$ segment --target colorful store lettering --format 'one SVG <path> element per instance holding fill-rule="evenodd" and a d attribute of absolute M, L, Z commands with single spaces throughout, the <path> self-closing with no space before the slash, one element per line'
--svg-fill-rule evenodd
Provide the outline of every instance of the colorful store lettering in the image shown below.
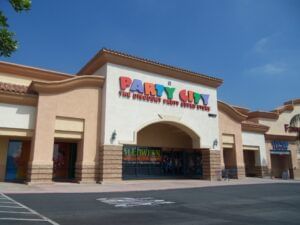
<path fill-rule="evenodd" d="M 165 86 L 161 84 L 157 84 L 146 82 L 143 83 L 140 79 L 133 79 L 133 80 L 129 77 L 122 76 L 119 78 L 120 84 L 120 96 L 135 99 L 146 101 L 153 103 L 158 103 L 163 102 L 163 104 L 174 106 L 180 106 L 186 108 L 197 109 L 199 110 L 210 111 L 210 107 L 208 105 L 209 95 L 189 90 L 183 89 L 179 91 L 178 96 L 180 101 L 174 100 L 174 96 L 176 92 L 176 88 L 168 86 Z M 167 98 L 161 99 L 164 95 Z M 202 105 L 198 105 L 201 101 Z"/>

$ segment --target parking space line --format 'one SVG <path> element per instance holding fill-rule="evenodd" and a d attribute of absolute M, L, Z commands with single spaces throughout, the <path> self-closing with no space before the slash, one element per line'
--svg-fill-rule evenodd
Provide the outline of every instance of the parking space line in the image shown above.
<path fill-rule="evenodd" d="M 43 219 L 35 219 L 21 218 L 12 218 L 8 217 L 10 218 L 0 218 L 0 220 L 4 220 L 17 221 L 40 221 L 38 222 L 42 221 L 46 221 Z"/>
<path fill-rule="evenodd" d="M 22 208 L 24 207 L 16 206 L 12 206 L 8 205 L 10 206 L 4 205 L 0 205 L 0 208 Z"/>
<path fill-rule="evenodd" d="M 5 198 L 5 199 L 10 201 L 14 203 L 19 206 L 13 207 L 5 206 L 8 208 L 22 208 L 26 210 L 33 215 L 40 217 L 40 219 L 21 218 L 7 217 L 0 217 L 0 220 L 9 220 L 26 221 L 42 221 L 47 222 L 53 225 L 59 225 L 59 224 L 52 220 L 46 217 L 34 210 L 16 201 L 8 196 L 4 195 L 5 194 L 0 193 L 1 196 Z M 10 211 L 11 213 L 13 212 L 11 211 Z M 20 214 L 22 214 L 21 212 Z"/>
<path fill-rule="evenodd" d="M 33 213 L 28 211 L 28 212 L 19 211 L 21 212 L 17 211 L 0 211 L 0 215 L 2 213 L 15 214 L 33 214 Z"/>

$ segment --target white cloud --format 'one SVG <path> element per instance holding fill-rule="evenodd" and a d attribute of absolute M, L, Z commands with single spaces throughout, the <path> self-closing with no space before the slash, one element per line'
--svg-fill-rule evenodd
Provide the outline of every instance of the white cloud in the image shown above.
<path fill-rule="evenodd" d="M 246 74 L 257 75 L 280 75 L 287 72 L 287 69 L 285 64 L 281 63 L 268 63 L 261 66 L 254 67 L 246 71 Z"/>
<path fill-rule="evenodd" d="M 254 48 L 254 52 L 259 53 L 264 53 L 266 51 L 266 47 L 268 43 L 270 38 L 269 37 L 266 37 L 262 38 L 255 43 Z"/>

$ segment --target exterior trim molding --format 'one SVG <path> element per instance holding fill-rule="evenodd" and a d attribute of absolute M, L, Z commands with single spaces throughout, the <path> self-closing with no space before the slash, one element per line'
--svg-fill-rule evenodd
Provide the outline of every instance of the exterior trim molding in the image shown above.
<path fill-rule="evenodd" d="M 19 75 L 36 79 L 41 79 L 53 81 L 56 80 L 61 80 L 70 78 L 73 75 L 55 71 L 38 68 L 17 64 L 0 61 L 0 71 L 4 73 L 7 73 Z"/>
<path fill-rule="evenodd" d="M 268 140 L 275 140 L 290 141 L 295 141 L 297 140 L 297 136 L 285 135 L 277 135 L 269 134 L 265 134 L 265 139 Z"/>
<path fill-rule="evenodd" d="M 278 119 L 279 116 L 278 113 L 272 112 L 255 111 L 254 111 L 249 113 L 248 114 L 248 119 L 257 118 L 261 118 L 274 119 L 274 120 Z"/>
<path fill-rule="evenodd" d="M 233 107 L 226 103 L 221 101 L 218 101 L 218 110 L 219 110 L 225 113 L 235 120 L 239 122 L 240 122 L 247 119 L 247 116 L 243 114 L 237 110 Z"/>
<path fill-rule="evenodd" d="M 286 102 L 281 106 L 269 112 L 259 111 L 248 112 L 247 115 L 248 115 L 248 119 L 259 118 L 264 118 L 277 120 L 279 117 L 279 115 L 286 111 L 293 111 L 294 109 L 294 105 L 299 105 L 300 103 L 300 99 L 298 98 L 299 99 L 294 99 Z"/>
<path fill-rule="evenodd" d="M 238 106 L 232 105 L 231 104 L 232 107 L 241 113 L 245 115 L 247 115 L 250 111 L 250 109 Z"/>
<path fill-rule="evenodd" d="M 291 105 L 289 104 L 293 105 L 297 105 L 300 104 L 300 98 L 296 99 L 295 99 L 285 102 L 284 105 Z"/>
<path fill-rule="evenodd" d="M 259 146 L 251 145 L 243 145 L 243 150 L 244 150 L 259 151 L 260 149 L 260 147 Z"/>
<path fill-rule="evenodd" d="M 29 86 L 29 90 L 34 91 L 38 93 L 60 93 L 69 91 L 77 88 L 84 87 L 97 87 L 99 88 L 103 86 L 104 80 L 105 78 L 101 76 L 94 76 L 90 75 L 92 76 L 79 76 L 68 79 L 67 79 L 60 81 L 54 81 L 50 82 L 44 81 L 32 81 L 31 85 Z"/>
<path fill-rule="evenodd" d="M 149 72 L 161 74 L 170 77 L 182 80 L 198 83 L 212 87 L 216 88 L 220 86 L 223 82 L 223 80 L 187 70 L 175 67 L 146 59 L 126 54 L 112 50 L 108 49 L 101 49 L 76 75 L 92 74 L 100 67 L 107 63 L 111 63 L 130 67 L 142 70 Z"/>
<path fill-rule="evenodd" d="M 37 104 L 38 96 L 29 94 L 20 94 L 1 92 L 0 90 L 0 101 L 1 103 L 14 104 L 27 105 L 32 106 L 36 106 Z"/>
<path fill-rule="evenodd" d="M 279 114 L 280 114 L 286 111 L 292 111 L 294 110 L 294 106 L 292 104 L 289 104 L 285 105 L 276 109 L 271 111 L 272 112 Z"/>
<path fill-rule="evenodd" d="M 81 132 L 67 131 L 55 130 L 54 137 L 54 138 L 61 139 L 68 139 L 81 140 L 83 137 L 83 133 Z"/>
<path fill-rule="evenodd" d="M 264 125 L 252 122 L 247 121 L 243 121 L 245 122 L 242 122 L 242 131 L 247 131 L 261 133 L 266 133 L 269 129 L 269 127 Z"/>
<path fill-rule="evenodd" d="M 30 129 L 11 128 L 7 128 L 1 127 L 0 130 L 0 135 L 3 136 L 19 137 L 30 138 L 33 136 L 34 130 Z"/>

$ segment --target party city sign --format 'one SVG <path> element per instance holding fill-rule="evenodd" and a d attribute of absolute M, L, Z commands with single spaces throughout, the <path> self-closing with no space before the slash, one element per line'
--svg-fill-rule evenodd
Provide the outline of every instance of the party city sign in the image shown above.
<path fill-rule="evenodd" d="M 158 104 L 169 105 L 167 106 L 187 108 L 197 110 L 210 111 L 210 107 L 208 105 L 209 95 L 188 90 L 184 89 L 177 91 L 175 87 L 167 86 L 160 84 L 156 84 L 152 83 L 144 82 L 138 79 L 132 79 L 129 77 L 123 76 L 119 77 L 120 87 L 119 96 L 126 98 L 130 98 L 134 100 L 146 101 L 151 103 Z M 175 100 L 174 96 L 178 95 L 179 100 Z"/>

